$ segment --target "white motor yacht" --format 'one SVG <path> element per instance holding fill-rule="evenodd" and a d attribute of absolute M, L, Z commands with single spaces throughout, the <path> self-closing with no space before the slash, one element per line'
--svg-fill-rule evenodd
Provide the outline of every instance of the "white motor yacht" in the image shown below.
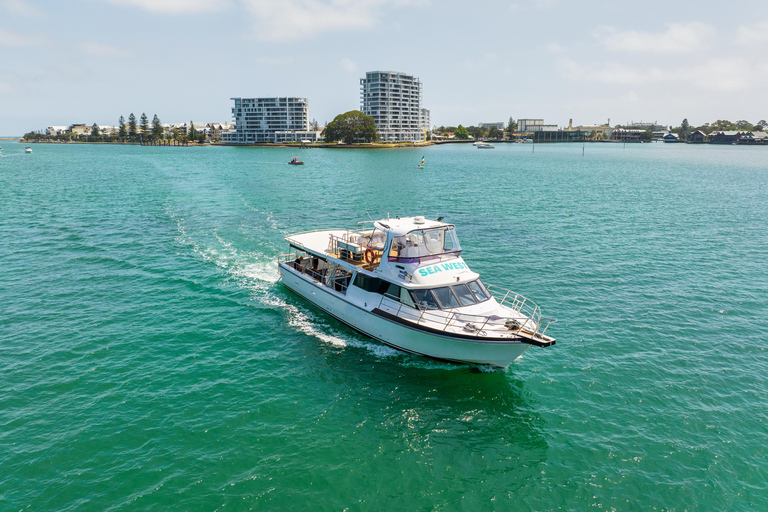
<path fill-rule="evenodd" d="M 290 251 L 278 258 L 279 272 L 285 286 L 339 320 L 362 333 L 397 349 L 447 361 L 505 368 L 531 346 L 548 347 L 555 344 L 555 339 L 545 334 L 553 319 L 544 317 L 536 304 L 522 296 L 508 290 L 484 284 L 461 257 L 461 249 L 454 225 L 418 216 L 357 223 L 357 229 L 317 230 L 286 236 Z"/>

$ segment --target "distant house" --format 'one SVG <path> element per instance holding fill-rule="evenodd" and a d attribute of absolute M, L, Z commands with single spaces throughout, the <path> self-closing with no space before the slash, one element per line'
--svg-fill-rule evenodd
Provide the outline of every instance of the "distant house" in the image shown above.
<path fill-rule="evenodd" d="M 680 142 L 678 135 L 674 133 L 669 133 L 665 135 L 664 135 L 662 139 L 664 143 L 676 143 Z"/>
<path fill-rule="evenodd" d="M 768 133 L 759 131 L 754 132 L 750 132 L 749 134 L 743 135 L 736 141 L 736 144 L 745 145 L 763 145 L 768 144 Z"/>
<path fill-rule="evenodd" d="M 709 138 L 711 144 L 734 144 L 742 137 L 746 135 L 753 135 L 749 132 L 743 131 L 715 131 L 710 134 Z"/>
<path fill-rule="evenodd" d="M 79 136 L 82 135 L 89 135 L 92 129 L 92 126 L 87 126 L 84 124 L 73 124 L 69 126 L 67 131 Z"/>
<path fill-rule="evenodd" d="M 56 136 L 60 135 L 64 133 L 68 130 L 68 126 L 48 126 L 46 129 L 46 134 L 50 136 Z"/>
<path fill-rule="evenodd" d="M 613 131 L 613 137 L 615 140 L 619 140 L 627 142 L 639 142 L 641 138 L 642 134 L 646 132 L 646 130 L 638 129 L 632 129 L 618 128 Z"/>
<path fill-rule="evenodd" d="M 707 137 L 705 133 L 700 130 L 698 130 L 688 135 L 688 142 L 691 143 L 705 143 Z"/>

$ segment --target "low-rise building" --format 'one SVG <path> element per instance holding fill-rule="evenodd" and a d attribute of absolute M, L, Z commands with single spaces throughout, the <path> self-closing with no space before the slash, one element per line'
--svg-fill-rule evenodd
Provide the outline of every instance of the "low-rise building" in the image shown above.
<path fill-rule="evenodd" d="M 760 131 L 756 131 L 754 132 L 750 132 L 750 134 L 742 136 L 737 142 L 737 144 L 752 145 L 764 145 L 768 144 L 768 133 Z"/>
<path fill-rule="evenodd" d="M 610 127 L 609 124 L 597 124 L 595 125 L 580 125 L 576 127 L 579 131 L 584 132 L 596 138 L 611 138 L 613 134 L 613 128 Z"/>
<path fill-rule="evenodd" d="M 558 131 L 558 125 L 545 125 L 543 119 L 518 119 L 517 124 L 517 133 L 528 133 L 544 131 Z"/>
<path fill-rule="evenodd" d="M 67 132 L 68 130 L 68 126 L 48 126 L 46 129 L 46 135 L 53 136 L 57 136 Z"/>
<path fill-rule="evenodd" d="M 710 143 L 715 144 L 733 144 L 737 142 L 742 136 L 749 135 L 751 132 L 743 131 L 714 131 L 709 134 Z"/>
<path fill-rule="evenodd" d="M 306 130 L 308 131 L 298 131 L 294 130 L 292 131 L 279 131 L 275 132 L 275 143 L 314 143 L 321 142 L 323 138 L 320 131 Z"/>
<path fill-rule="evenodd" d="M 493 127 L 503 131 L 506 126 L 507 125 L 503 122 L 483 122 L 478 124 L 479 129 L 480 128 L 485 128 L 489 129 Z"/>
<path fill-rule="evenodd" d="M 627 142 L 639 142 L 641 138 L 642 134 L 648 131 L 643 129 L 637 129 L 617 128 L 612 131 L 612 139 Z"/>
<path fill-rule="evenodd" d="M 93 126 L 88 126 L 84 124 L 73 124 L 68 127 L 67 131 L 75 135 L 81 135 L 90 134 Z"/>

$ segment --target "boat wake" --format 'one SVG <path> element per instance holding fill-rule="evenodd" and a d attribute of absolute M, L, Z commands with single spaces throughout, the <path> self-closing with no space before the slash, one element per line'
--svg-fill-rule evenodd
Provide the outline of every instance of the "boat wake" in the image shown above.
<path fill-rule="evenodd" d="M 176 222 L 178 234 L 174 240 L 187 247 L 205 261 L 213 264 L 225 271 L 235 285 L 247 289 L 258 303 L 264 306 L 281 310 L 285 313 L 288 325 L 297 331 L 340 349 L 351 347 L 364 350 L 379 358 L 386 359 L 397 358 L 402 366 L 426 369 L 463 369 L 468 365 L 458 365 L 425 359 L 420 356 L 411 355 L 375 341 L 369 341 L 356 333 L 349 335 L 327 324 L 325 317 L 321 318 L 311 311 L 290 303 L 287 296 L 290 292 L 278 286 L 279 276 L 276 259 L 258 251 L 247 251 L 239 249 L 231 242 L 223 238 L 218 232 L 214 232 L 209 242 L 202 242 L 189 234 L 182 216 L 166 207 L 167 214 Z M 269 225 L 267 229 L 274 229 L 274 225 Z M 268 224 L 275 223 L 270 218 Z"/>

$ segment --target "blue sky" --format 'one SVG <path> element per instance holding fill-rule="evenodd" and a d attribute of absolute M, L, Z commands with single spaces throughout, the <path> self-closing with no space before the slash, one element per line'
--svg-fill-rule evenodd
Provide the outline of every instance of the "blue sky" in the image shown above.
<path fill-rule="evenodd" d="M 612 124 L 643 120 L 678 125 L 685 116 L 694 125 L 723 118 L 755 122 L 768 116 L 768 1 L 750 0 L 729 4 L 718 1 L 515 0 L 509 1 L 399 0 L 0 0 L 0 135 L 16 135 L 54 125 L 79 123 L 114 125 L 121 114 L 157 114 L 163 122 L 229 121 L 232 96 L 307 96 L 311 115 L 321 123 L 344 111 L 359 108 L 359 79 L 369 70 L 395 70 L 417 75 L 422 80 L 424 106 L 431 109 L 433 125 L 471 124 L 525 117 L 542 118 L 552 124 L 589 124 L 611 120 Z"/>

